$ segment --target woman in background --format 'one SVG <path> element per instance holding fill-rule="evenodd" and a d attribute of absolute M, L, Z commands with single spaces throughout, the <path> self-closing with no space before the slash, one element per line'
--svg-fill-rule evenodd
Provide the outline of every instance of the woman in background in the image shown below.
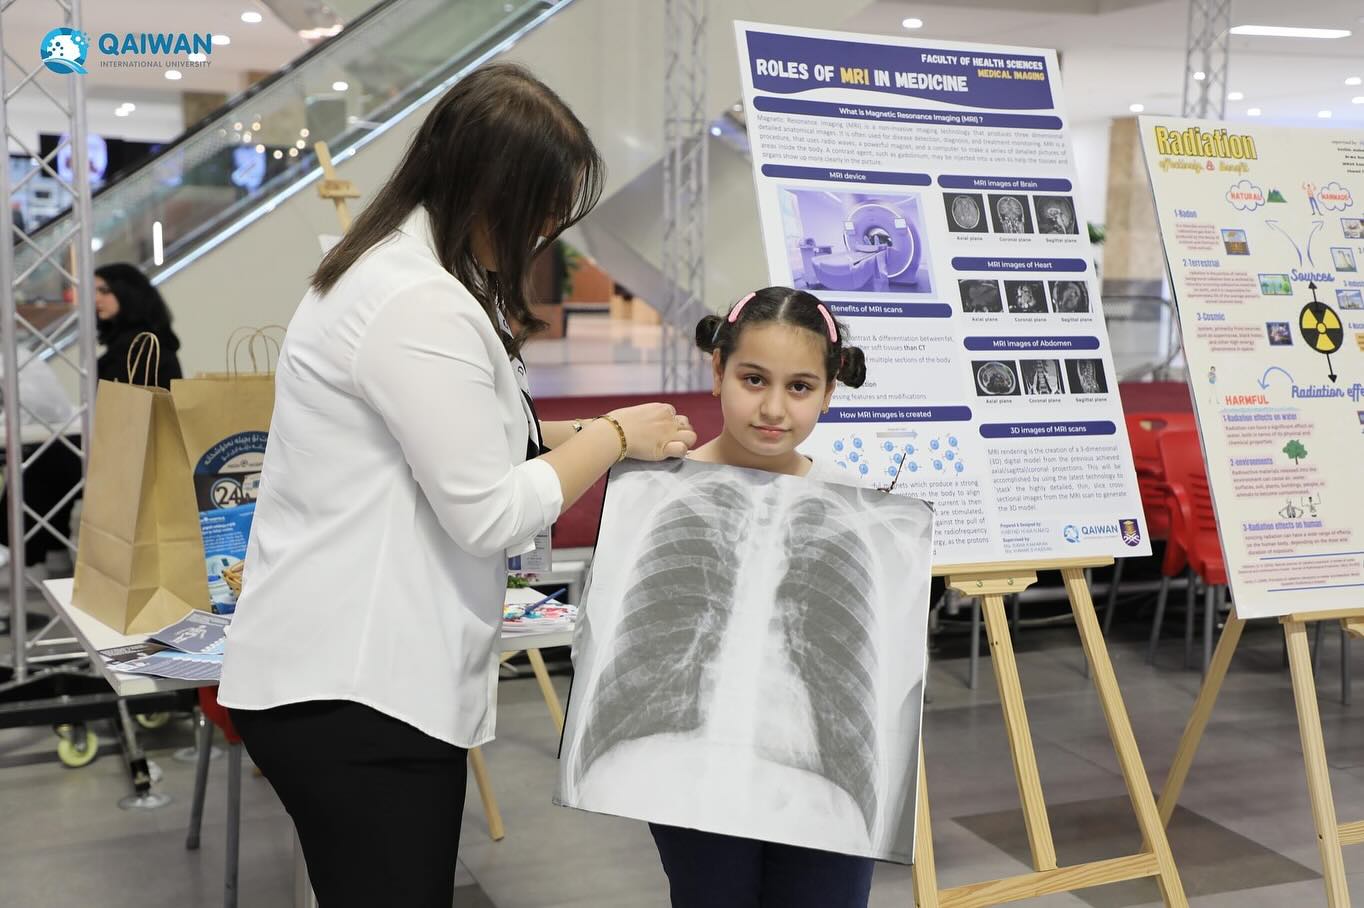
<path fill-rule="evenodd" d="M 169 390 L 170 381 L 183 377 L 177 354 L 180 344 L 171 327 L 171 313 L 160 293 L 143 272 L 131 264 L 117 263 L 98 267 L 95 272 L 95 301 L 98 341 L 106 349 L 98 359 L 97 370 L 99 380 L 129 382 L 127 371 L 128 354 L 134 338 L 140 333 L 151 332 L 159 339 L 160 357 L 152 384 Z"/>

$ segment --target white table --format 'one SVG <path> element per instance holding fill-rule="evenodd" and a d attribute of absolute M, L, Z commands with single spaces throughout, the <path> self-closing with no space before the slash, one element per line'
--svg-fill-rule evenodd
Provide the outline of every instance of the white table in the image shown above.
<path fill-rule="evenodd" d="M 148 634 L 122 634 L 72 604 L 73 578 L 45 580 L 42 585 L 43 594 L 56 613 L 72 631 L 94 666 L 120 697 L 129 697 L 216 685 L 216 681 L 197 681 L 157 678 L 145 675 L 122 673 L 112 670 L 99 655 L 100 650 L 143 643 L 149 638 Z"/>
<path fill-rule="evenodd" d="M 112 671 L 99 655 L 100 650 L 145 642 L 150 635 L 120 633 L 72 604 L 73 578 L 45 580 L 42 593 L 56 612 L 71 629 L 93 664 L 120 698 L 216 685 L 216 682 L 167 679 Z M 502 635 L 500 645 L 503 662 L 524 651 L 527 655 L 556 729 L 562 734 L 565 713 L 550 680 L 541 649 L 572 645 L 573 629 L 562 629 L 542 633 L 528 632 Z M 471 762 L 489 822 L 489 832 L 496 841 L 506 835 L 481 752 L 476 748 L 470 752 Z M 295 908 L 313 908 L 317 904 L 308 881 L 305 861 L 295 838 Z M 236 858 L 233 837 L 228 836 L 229 844 L 226 904 L 235 905 L 235 874 Z M 196 785 L 195 806 L 191 814 L 202 817 L 202 790 Z M 229 811 L 235 813 L 239 790 L 228 793 Z M 206 775 L 207 761 L 200 759 L 200 775 Z M 201 736 L 200 749 L 211 746 L 211 741 Z M 234 749 L 234 758 L 240 760 L 240 748 L 238 744 Z M 190 840 L 198 842 L 192 828 Z"/>

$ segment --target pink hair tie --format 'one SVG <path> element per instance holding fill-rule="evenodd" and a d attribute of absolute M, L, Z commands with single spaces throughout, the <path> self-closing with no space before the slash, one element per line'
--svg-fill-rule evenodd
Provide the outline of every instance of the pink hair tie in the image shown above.
<path fill-rule="evenodd" d="M 727 318 L 727 322 L 732 324 L 736 322 L 739 317 L 741 311 L 746 304 L 755 297 L 755 292 L 750 292 L 737 302 L 730 312 Z"/>
<path fill-rule="evenodd" d="M 830 342 L 836 345 L 838 342 L 838 336 L 835 322 L 832 316 L 823 303 L 818 303 L 817 307 L 826 322 Z"/>

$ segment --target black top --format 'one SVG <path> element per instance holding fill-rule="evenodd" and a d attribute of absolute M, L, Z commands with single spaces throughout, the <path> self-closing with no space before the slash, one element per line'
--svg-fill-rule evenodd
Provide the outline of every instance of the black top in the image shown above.
<path fill-rule="evenodd" d="M 98 358 L 97 373 L 99 379 L 127 383 L 130 379 L 128 372 L 128 359 L 133 340 L 139 332 L 130 330 L 109 340 L 105 352 Z M 181 344 L 172 331 L 157 332 L 160 343 L 160 357 L 153 384 L 169 391 L 170 380 L 182 378 L 183 374 L 176 352 Z M 139 366 L 133 379 L 137 384 L 143 381 L 143 367 Z"/>

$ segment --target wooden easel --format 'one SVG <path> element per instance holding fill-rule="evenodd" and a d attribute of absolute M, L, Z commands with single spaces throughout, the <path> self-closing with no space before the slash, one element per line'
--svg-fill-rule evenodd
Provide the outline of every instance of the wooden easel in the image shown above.
<path fill-rule="evenodd" d="M 1309 793 L 1318 839 L 1329 908 L 1348 908 L 1350 902 L 1341 846 L 1349 844 L 1364 844 L 1364 821 L 1337 823 L 1321 725 L 1307 625 L 1319 621 L 1339 620 L 1347 633 L 1357 637 L 1364 636 L 1364 609 L 1292 614 L 1279 619 L 1285 635 Z M 1233 611 L 1227 621 L 1178 748 L 1158 803 L 1161 822 L 1168 824 L 1187 777 L 1244 628 L 1244 622 Z"/>
<path fill-rule="evenodd" d="M 360 194 L 353 182 L 339 178 L 333 164 L 327 142 L 318 141 L 314 146 L 319 163 L 323 170 L 324 178 L 318 189 L 319 197 L 333 201 L 338 219 L 343 233 L 351 227 L 352 219 L 347 203 L 348 199 L 359 198 Z M 501 841 L 505 836 L 505 829 L 498 804 L 491 786 L 486 760 L 479 747 L 473 747 L 468 752 L 469 766 L 474 776 L 488 823 L 490 837 L 495 841 Z"/>
<path fill-rule="evenodd" d="M 944 890 L 938 888 L 925 769 L 921 745 L 913 878 L 916 905 L 920 908 L 973 908 L 1147 877 L 1155 877 L 1166 906 L 1187 906 L 1187 901 L 1123 702 L 1086 581 L 1085 569 L 1110 565 L 1111 557 L 1009 564 L 939 567 L 933 573 L 945 577 L 948 587 L 966 595 L 980 597 L 1032 856 L 1034 871 L 1011 877 L 962 885 Z M 1019 593 L 1036 582 L 1038 570 L 1060 570 L 1144 844 L 1144 850 L 1136 854 L 1067 867 L 1058 866 L 1004 604 L 1004 596 Z"/>

